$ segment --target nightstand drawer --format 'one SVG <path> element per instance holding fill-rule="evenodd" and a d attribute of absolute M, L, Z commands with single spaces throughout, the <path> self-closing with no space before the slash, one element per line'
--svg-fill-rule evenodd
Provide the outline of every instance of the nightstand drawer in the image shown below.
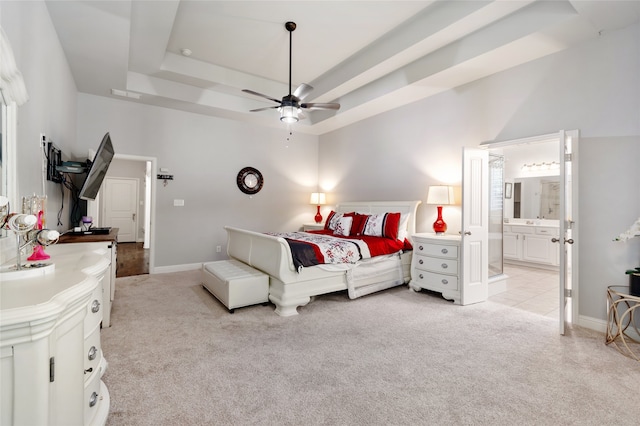
<path fill-rule="evenodd" d="M 458 255 L 458 246 L 453 245 L 435 244 L 429 244 L 423 243 L 418 240 L 415 245 L 414 249 L 415 253 L 428 256 L 433 256 L 457 259 Z"/>
<path fill-rule="evenodd" d="M 416 270 L 416 276 L 412 276 L 412 281 L 416 282 L 420 285 L 424 285 L 424 288 L 435 289 L 441 289 L 458 290 L 458 277 L 456 276 L 445 275 L 421 270 Z"/>
<path fill-rule="evenodd" d="M 457 259 L 451 260 L 452 259 L 437 258 L 417 255 L 415 261 L 415 268 L 417 269 L 430 271 L 438 273 L 457 275 L 458 271 L 458 264 Z"/>

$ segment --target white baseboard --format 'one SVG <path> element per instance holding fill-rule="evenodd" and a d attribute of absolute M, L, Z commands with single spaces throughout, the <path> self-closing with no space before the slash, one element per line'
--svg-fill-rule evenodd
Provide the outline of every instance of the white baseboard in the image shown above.
<path fill-rule="evenodd" d="M 178 272 L 201 269 L 203 263 L 192 263 L 194 264 L 170 265 L 171 266 L 154 267 L 151 271 L 150 269 L 150 274 L 156 274 L 165 273 Z"/>
<path fill-rule="evenodd" d="M 604 333 L 608 332 L 607 331 L 607 321 L 584 316 L 580 316 L 578 320 L 580 326 Z M 636 333 L 634 328 L 631 326 L 625 330 L 625 335 L 640 342 L 640 334 Z"/>
<path fill-rule="evenodd" d="M 604 333 L 606 333 L 607 325 L 606 320 L 596 319 L 598 318 L 589 317 L 580 315 L 578 318 L 578 325 L 586 328 Z"/>
<path fill-rule="evenodd" d="M 507 286 L 508 275 L 504 274 L 500 274 L 500 275 L 489 278 L 488 283 L 488 296 L 490 297 L 503 292 L 507 290 Z"/>

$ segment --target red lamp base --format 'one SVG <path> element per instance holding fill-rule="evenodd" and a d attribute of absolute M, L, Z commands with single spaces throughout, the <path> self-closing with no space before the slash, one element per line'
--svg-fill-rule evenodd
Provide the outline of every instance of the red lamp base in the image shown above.
<path fill-rule="evenodd" d="M 317 213 L 314 218 L 316 223 L 318 223 L 318 224 L 322 222 L 323 218 L 320 212 L 320 205 L 318 205 L 317 208 Z"/>
<path fill-rule="evenodd" d="M 447 231 L 447 226 L 445 222 L 443 221 L 442 216 L 442 206 L 437 206 L 438 216 L 436 220 L 433 224 L 433 229 L 436 234 L 443 234 Z"/>

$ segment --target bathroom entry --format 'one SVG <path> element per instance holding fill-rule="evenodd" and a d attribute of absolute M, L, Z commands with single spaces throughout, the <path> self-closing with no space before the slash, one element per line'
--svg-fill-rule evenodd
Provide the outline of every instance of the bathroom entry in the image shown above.
<path fill-rule="evenodd" d="M 577 284 L 571 271 L 578 267 L 577 252 L 571 249 L 577 234 L 577 202 L 572 195 L 577 193 L 577 153 L 579 137 L 579 130 L 572 130 L 546 135 L 502 142 L 488 142 L 483 144 L 492 155 L 503 156 L 504 162 L 503 220 L 502 245 L 504 258 L 506 246 L 506 229 L 536 226 L 547 228 L 540 230 L 547 232 L 556 228 L 555 235 L 543 238 L 539 234 L 537 242 L 551 243 L 556 247 L 559 285 L 559 319 L 560 333 L 564 334 L 567 325 L 572 322 L 572 318 L 577 309 L 577 298 L 571 296 L 577 294 Z M 498 257 L 491 250 L 496 248 L 495 244 L 489 248 L 489 258 Z M 537 180 L 532 189 L 527 189 L 526 182 Z M 516 238 L 517 245 L 527 237 L 518 239 L 516 235 L 509 235 L 510 239 Z M 490 182 L 489 188 L 495 188 L 494 182 Z"/>

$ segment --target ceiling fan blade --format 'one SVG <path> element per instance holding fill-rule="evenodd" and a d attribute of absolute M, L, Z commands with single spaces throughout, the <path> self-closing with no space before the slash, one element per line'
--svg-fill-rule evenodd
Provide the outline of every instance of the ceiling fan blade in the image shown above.
<path fill-rule="evenodd" d="M 307 84 L 303 83 L 301 85 L 297 87 L 293 94 L 293 96 L 294 96 L 300 100 L 303 100 L 313 89 L 313 87 Z"/>
<path fill-rule="evenodd" d="M 311 110 L 337 110 L 340 108 L 340 104 L 336 103 L 303 103 L 299 105 L 301 108 Z"/>
<path fill-rule="evenodd" d="M 243 92 L 251 94 L 257 96 L 265 98 L 271 100 L 280 104 L 281 102 L 282 101 L 263 94 L 247 89 L 242 89 Z"/>
<path fill-rule="evenodd" d="M 265 110 L 274 109 L 280 108 L 280 106 L 274 106 L 270 107 L 266 107 L 255 109 L 250 110 L 250 112 L 256 112 Z"/>

